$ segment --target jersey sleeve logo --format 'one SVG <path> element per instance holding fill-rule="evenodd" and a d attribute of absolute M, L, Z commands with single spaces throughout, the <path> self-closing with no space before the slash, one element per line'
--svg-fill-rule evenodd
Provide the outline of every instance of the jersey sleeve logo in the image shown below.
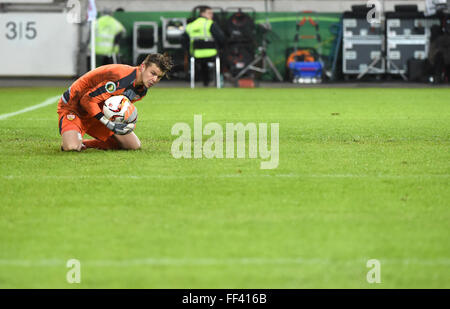
<path fill-rule="evenodd" d="M 108 93 L 112 93 L 115 92 L 117 87 L 115 83 L 111 81 L 110 81 L 105 84 L 105 89 Z"/>

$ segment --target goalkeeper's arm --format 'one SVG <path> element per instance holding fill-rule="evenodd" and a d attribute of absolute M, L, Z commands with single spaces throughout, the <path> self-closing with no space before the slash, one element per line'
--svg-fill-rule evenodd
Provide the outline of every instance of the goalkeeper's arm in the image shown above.
<path fill-rule="evenodd" d="M 135 128 L 135 124 L 131 123 L 115 123 L 110 121 L 106 118 L 102 112 L 100 112 L 94 117 L 97 119 L 102 123 L 109 129 L 115 133 L 116 134 L 121 135 L 125 135 L 132 132 Z"/>
<path fill-rule="evenodd" d="M 99 108 L 99 103 L 103 103 L 103 99 L 100 97 L 91 97 L 90 94 L 91 93 L 100 87 L 105 85 L 105 82 L 103 82 L 94 87 L 93 87 L 91 91 L 86 92 L 86 93 L 80 100 L 80 104 L 88 113 L 90 115 L 94 117 L 104 124 L 105 126 L 116 134 L 120 135 L 124 135 L 129 133 L 133 131 L 135 127 L 135 124 L 117 123 L 112 122 L 107 119 L 102 112 L 100 106 Z"/>

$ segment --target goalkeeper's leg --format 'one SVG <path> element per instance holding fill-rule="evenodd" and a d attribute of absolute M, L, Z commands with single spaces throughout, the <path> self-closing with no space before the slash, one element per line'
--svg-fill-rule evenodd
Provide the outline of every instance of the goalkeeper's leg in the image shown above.
<path fill-rule="evenodd" d="M 105 150 L 116 150 L 120 149 L 127 150 L 135 150 L 140 149 L 141 144 L 140 141 L 133 131 L 126 135 L 115 135 L 111 136 L 105 141 L 97 139 L 85 139 L 82 141 L 84 146 L 87 148 L 93 148 Z"/>
<path fill-rule="evenodd" d="M 139 139 L 134 132 L 132 132 L 125 135 L 119 135 L 115 134 L 114 136 L 118 142 L 120 146 L 121 149 L 130 150 L 137 150 L 141 148 L 141 143 Z"/>
<path fill-rule="evenodd" d="M 62 133 L 62 142 L 61 149 L 64 151 L 81 151 L 82 147 L 82 142 L 81 133 L 78 131 L 74 130 L 70 130 Z"/>
<path fill-rule="evenodd" d="M 83 145 L 87 148 L 92 148 L 104 150 L 112 150 L 121 149 L 121 148 L 118 142 L 115 138 L 114 136 L 110 136 L 106 141 L 104 141 L 97 139 L 84 139 L 83 141 Z"/>
<path fill-rule="evenodd" d="M 95 138 L 90 140 L 83 140 L 83 144 L 88 148 L 94 148 L 106 150 L 114 150 L 118 149 L 131 150 L 135 150 L 140 148 L 140 142 L 136 135 L 132 132 L 124 135 L 115 134 L 111 131 L 103 124 L 96 119 L 94 119 L 85 126 L 89 128 L 86 133 L 91 136 Z"/>
<path fill-rule="evenodd" d="M 84 135 L 83 126 L 79 118 L 75 115 L 69 112 L 70 113 L 64 112 L 59 113 L 60 117 L 59 122 L 59 129 L 61 136 L 62 140 L 61 145 L 61 150 L 66 151 L 78 151 L 82 150 L 82 136 Z"/>

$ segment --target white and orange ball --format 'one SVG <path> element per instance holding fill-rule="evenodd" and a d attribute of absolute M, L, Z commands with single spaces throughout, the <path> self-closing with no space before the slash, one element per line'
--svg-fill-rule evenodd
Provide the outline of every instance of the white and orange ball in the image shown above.
<path fill-rule="evenodd" d="M 120 95 L 116 95 L 118 96 L 113 96 L 109 98 L 104 102 L 103 109 L 103 113 L 107 119 L 113 122 L 118 123 L 137 123 L 137 108 L 130 101 L 126 96 Z"/>

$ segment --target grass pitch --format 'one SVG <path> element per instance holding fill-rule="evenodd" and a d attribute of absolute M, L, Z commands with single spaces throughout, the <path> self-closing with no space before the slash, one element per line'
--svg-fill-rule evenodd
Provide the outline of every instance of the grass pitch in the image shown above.
<path fill-rule="evenodd" d="M 209 89 L 169 89 L 155 88 L 138 104 L 139 118 L 136 132 L 144 145 L 140 151 L 108 151 L 88 150 L 81 153 L 61 153 L 56 104 L 0 120 L 0 288 L 450 288 L 450 214 L 449 201 L 450 89 Z M 178 122 L 193 123 L 194 114 L 201 114 L 204 122 L 280 123 L 280 159 L 278 169 L 261 171 L 259 159 L 174 159 L 170 152 L 172 142 L 171 127 Z M 56 88 L 4 89 L 0 90 L 0 106 L 3 114 L 37 104 L 64 91 Z M 68 284 L 66 262 L 73 257 L 81 262 L 81 284 Z M 371 284 L 366 280 L 368 259 L 378 259 L 381 264 L 381 284 Z"/>

